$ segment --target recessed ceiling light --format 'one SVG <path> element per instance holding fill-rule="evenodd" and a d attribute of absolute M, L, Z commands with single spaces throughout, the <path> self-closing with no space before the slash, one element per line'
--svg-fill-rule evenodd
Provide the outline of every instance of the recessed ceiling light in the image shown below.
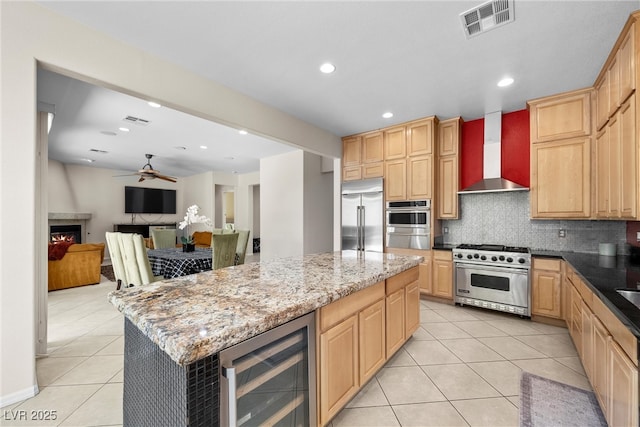
<path fill-rule="evenodd" d="M 85 162 L 92 163 L 96 161 L 93 159 L 86 158 L 82 158 L 80 160 Z"/>
<path fill-rule="evenodd" d="M 204 145 L 201 145 L 200 148 L 203 149 L 207 149 L 208 147 Z"/>
<path fill-rule="evenodd" d="M 325 63 L 320 66 L 320 70 L 322 73 L 329 74 L 334 72 L 336 68 L 333 64 L 329 63 Z"/>
<path fill-rule="evenodd" d="M 239 134 L 243 135 L 247 135 L 249 133 L 245 130 L 241 130 L 240 129 Z"/>
<path fill-rule="evenodd" d="M 387 119 L 393 117 L 393 113 L 389 112 L 386 112 L 382 114 L 382 117 Z"/>
<path fill-rule="evenodd" d="M 511 85 L 514 81 L 514 79 L 510 77 L 506 77 L 502 79 L 497 83 L 498 88 L 499 87 L 505 87 Z"/>
<path fill-rule="evenodd" d="M 161 104 L 151 101 L 150 102 L 149 100 L 148 105 L 154 108 L 160 108 L 161 106 Z"/>
<path fill-rule="evenodd" d="M 100 131 L 101 134 L 109 136 L 116 136 L 117 134 L 115 132 L 109 131 Z"/>
<path fill-rule="evenodd" d="M 128 128 L 124 127 L 120 127 L 119 130 L 123 132 L 129 132 L 130 130 Z"/>

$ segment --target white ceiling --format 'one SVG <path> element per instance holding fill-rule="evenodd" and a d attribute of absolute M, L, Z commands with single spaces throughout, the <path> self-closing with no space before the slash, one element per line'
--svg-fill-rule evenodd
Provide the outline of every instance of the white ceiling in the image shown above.
<path fill-rule="evenodd" d="M 478 118 L 489 112 L 500 110 L 507 112 L 525 108 L 526 100 L 592 85 L 629 14 L 640 7 L 640 1 L 515 1 L 515 22 L 470 39 L 464 36 L 459 14 L 482 3 L 478 1 L 411 1 L 369 2 L 355 1 L 243 2 L 159 2 L 41 1 L 42 5 L 120 40 L 166 59 L 340 136 L 374 129 L 426 116 Z M 180 153 L 171 147 L 178 145 L 200 146 L 202 138 L 170 124 L 169 117 L 158 117 L 162 110 L 117 111 L 113 106 L 114 118 L 129 114 L 152 120 L 154 124 L 167 120 L 166 135 L 159 128 L 152 146 L 138 151 L 140 141 L 133 135 L 110 137 L 119 141 L 128 138 L 127 154 L 121 153 L 121 165 L 130 155 L 137 159 L 136 168 L 144 164 L 144 151 L 158 154 L 182 168 L 192 168 L 183 174 L 160 167 L 162 158 L 152 164 L 163 172 L 180 176 L 201 171 L 196 159 L 203 154 L 195 149 Z M 59 131 L 65 134 L 64 142 L 52 135 L 52 143 L 62 160 L 71 155 L 63 152 L 61 148 L 83 122 Z M 333 62 L 338 69 L 331 75 L 320 74 L 317 67 L 325 61 Z M 509 88 L 497 88 L 497 81 L 508 74 L 516 81 Z M 71 114 L 82 114 L 83 105 L 72 105 Z M 203 167 L 209 170 L 217 166 L 212 156 Z M 392 110 L 393 119 L 381 119 L 381 113 Z M 101 127 L 93 130 L 98 139 Z"/>

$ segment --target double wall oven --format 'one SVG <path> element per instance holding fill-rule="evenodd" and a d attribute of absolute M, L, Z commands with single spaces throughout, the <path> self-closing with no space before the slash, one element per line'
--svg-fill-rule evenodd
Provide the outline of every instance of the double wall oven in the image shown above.
<path fill-rule="evenodd" d="M 530 281 L 531 256 L 528 248 L 497 245 L 479 245 L 463 244 L 453 249 L 453 257 L 455 269 L 455 303 L 465 305 L 469 305 L 531 317 Z"/>
<path fill-rule="evenodd" d="M 410 201 L 390 201 L 386 202 L 386 247 L 391 248 L 400 248 L 426 250 L 430 249 L 430 230 L 431 200 L 414 200 Z"/>

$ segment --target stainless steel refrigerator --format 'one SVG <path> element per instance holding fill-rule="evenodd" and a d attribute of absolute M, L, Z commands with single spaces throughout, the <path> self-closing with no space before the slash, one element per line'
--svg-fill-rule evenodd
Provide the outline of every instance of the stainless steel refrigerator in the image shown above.
<path fill-rule="evenodd" d="M 383 228 L 384 223 L 383 206 L 383 181 L 381 177 L 372 179 L 344 182 L 342 186 L 342 250 L 351 250 L 383 252 Z"/>

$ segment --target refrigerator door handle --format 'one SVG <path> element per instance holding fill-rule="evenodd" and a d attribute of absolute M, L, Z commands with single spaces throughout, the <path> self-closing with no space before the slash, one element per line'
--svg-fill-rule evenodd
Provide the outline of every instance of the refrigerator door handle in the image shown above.
<path fill-rule="evenodd" d="M 228 386 L 227 390 L 228 394 L 228 423 L 229 427 L 236 427 L 237 423 L 236 393 L 236 371 L 235 367 L 225 367 L 223 366 L 221 370 L 223 376 L 228 380 Z"/>
<path fill-rule="evenodd" d="M 357 206 L 356 223 L 357 221 L 356 230 L 356 250 L 359 251 L 363 250 L 361 243 L 362 239 L 361 216 L 361 212 L 362 206 Z"/>
<path fill-rule="evenodd" d="M 365 212 L 365 206 L 361 206 L 361 218 L 360 222 L 361 234 L 361 247 L 363 251 L 365 250 L 366 246 L 365 247 L 366 242 L 365 237 L 365 217 L 366 219 Z"/>

